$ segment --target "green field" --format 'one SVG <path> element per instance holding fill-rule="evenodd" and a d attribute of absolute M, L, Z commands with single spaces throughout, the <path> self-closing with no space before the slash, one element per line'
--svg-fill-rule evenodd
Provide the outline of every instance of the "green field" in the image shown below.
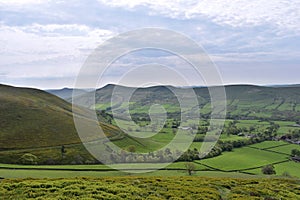
<path fill-rule="evenodd" d="M 299 172 L 300 164 L 293 161 L 288 161 L 290 162 L 279 163 L 281 164 L 276 164 L 274 165 L 276 173 L 279 176 L 284 175 L 282 176 L 286 176 L 288 175 L 293 177 L 297 177 L 300 178 Z M 247 170 L 243 172 L 255 173 L 254 174 L 262 175 L 262 173 L 261 169 L 254 169 L 252 170 Z"/>
<path fill-rule="evenodd" d="M 84 177 L 108 177 L 129 176 L 137 176 L 137 174 L 127 173 L 119 171 L 79 171 L 57 170 L 20 170 L 0 169 L 0 173 L 2 177 L 7 179 L 16 178 L 61 178 Z M 233 172 L 208 171 L 207 171 L 195 171 L 192 176 L 207 177 L 220 177 L 243 178 L 262 178 L 265 176 L 256 176 L 243 173 Z M 155 171 L 146 173 L 139 173 L 138 176 L 163 176 L 167 177 L 174 176 L 178 177 L 183 176 L 188 176 L 187 170 L 159 170 Z"/>
<path fill-rule="evenodd" d="M 256 168 L 259 168 L 265 165 L 282 161 L 288 160 L 288 157 L 284 155 L 279 154 L 251 148 L 247 147 L 243 147 L 243 148 L 236 149 L 235 148 L 233 152 L 224 152 L 222 156 L 214 157 L 215 158 L 205 159 L 199 162 L 201 163 L 220 170 L 227 171 L 241 171 L 245 169 L 258 167 Z"/>
<path fill-rule="evenodd" d="M 290 144 L 288 145 L 277 147 L 269 149 L 276 152 L 278 152 L 288 154 L 290 155 L 292 150 L 295 149 L 296 149 L 300 150 L 300 145 Z"/>
<path fill-rule="evenodd" d="M 263 149 L 275 147 L 283 145 L 289 145 L 289 143 L 282 141 L 264 141 L 264 142 L 251 145 L 249 146 L 252 147 L 260 149 Z"/>

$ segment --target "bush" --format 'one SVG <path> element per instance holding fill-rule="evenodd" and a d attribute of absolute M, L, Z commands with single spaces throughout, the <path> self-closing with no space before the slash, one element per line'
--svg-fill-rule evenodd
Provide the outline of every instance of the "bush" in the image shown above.
<path fill-rule="evenodd" d="M 133 153 L 136 152 L 136 147 L 133 145 L 131 145 L 127 147 L 127 149 L 128 151 Z"/>
<path fill-rule="evenodd" d="M 276 173 L 275 169 L 273 165 L 266 165 L 268 166 L 264 166 L 262 169 L 262 173 L 268 175 L 276 174 Z"/>
<path fill-rule="evenodd" d="M 28 153 L 27 153 L 22 156 L 21 157 L 19 160 L 20 163 L 26 165 L 34 165 L 38 164 L 38 157 L 32 154 Z"/>
<path fill-rule="evenodd" d="M 286 171 L 282 173 L 282 176 L 287 177 L 291 177 L 291 174 L 290 176 L 289 172 Z"/>
<path fill-rule="evenodd" d="M 300 157 L 300 150 L 296 149 L 292 149 L 291 152 L 291 156 L 294 157 L 296 156 Z"/>

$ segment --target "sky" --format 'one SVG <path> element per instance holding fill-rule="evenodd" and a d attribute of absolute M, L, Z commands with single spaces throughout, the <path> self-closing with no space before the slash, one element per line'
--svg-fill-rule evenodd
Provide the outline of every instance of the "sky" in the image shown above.
<path fill-rule="evenodd" d="M 73 87 L 77 76 L 86 59 L 97 47 L 109 39 L 128 31 L 146 27 L 156 27 L 176 31 L 190 38 L 203 47 L 205 51 L 217 67 L 224 84 L 256 84 L 261 85 L 284 84 L 300 84 L 300 0 L 234 0 L 129 0 L 68 0 L 0 0 L 0 84 L 47 89 Z M 151 63 L 158 63 L 178 67 L 183 73 L 188 72 L 189 66 L 185 66 L 182 62 L 168 59 L 168 53 L 146 51 L 138 53 L 132 53 L 120 58 L 107 74 L 101 82 L 100 86 L 110 83 L 116 83 L 126 72 L 119 70 L 118 65 L 128 68 Z M 164 84 L 181 85 L 176 80 L 169 77 Z M 204 84 L 199 80 L 193 79 L 191 74 L 191 84 L 196 85 Z M 134 78 L 139 79 L 144 79 L 142 74 Z M 164 77 L 168 77 L 167 72 Z"/>

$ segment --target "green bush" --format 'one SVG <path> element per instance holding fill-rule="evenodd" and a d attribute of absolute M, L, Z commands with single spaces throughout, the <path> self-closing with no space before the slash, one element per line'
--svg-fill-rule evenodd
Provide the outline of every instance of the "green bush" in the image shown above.
<path fill-rule="evenodd" d="M 276 173 L 275 169 L 273 165 L 267 165 L 262 168 L 262 173 L 268 175 L 276 174 Z"/>
<path fill-rule="evenodd" d="M 28 153 L 27 153 L 23 155 L 22 155 L 20 159 L 19 158 L 19 162 L 20 164 L 29 165 L 34 165 L 38 164 L 38 157 L 32 154 Z"/>

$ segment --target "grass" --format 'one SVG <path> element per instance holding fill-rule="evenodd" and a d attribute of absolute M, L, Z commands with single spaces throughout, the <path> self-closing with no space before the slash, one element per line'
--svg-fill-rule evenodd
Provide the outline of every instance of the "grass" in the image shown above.
<path fill-rule="evenodd" d="M 200 161 L 200 163 L 213 167 L 218 169 L 228 171 L 235 170 L 237 171 L 245 169 L 258 167 L 277 162 L 284 161 L 288 159 L 287 156 L 275 153 L 244 147 L 242 148 L 234 149 L 234 151 L 230 152 L 223 152 L 221 156 L 216 157 Z"/>
<path fill-rule="evenodd" d="M 272 148 L 270 150 L 277 152 L 288 154 L 290 155 L 293 148 L 294 149 L 298 149 L 300 152 L 300 145 L 290 144 L 289 145 L 283 146 Z"/>
<path fill-rule="evenodd" d="M 20 169 L 24 168 L 31 169 L 58 169 L 56 170 L 64 169 L 69 170 L 88 170 L 106 170 L 111 169 L 111 168 L 105 165 L 100 164 L 96 165 L 25 165 L 7 164 L 0 164 L 0 168 L 7 168 Z"/>
<path fill-rule="evenodd" d="M 21 170 L 54 170 L 61 171 L 59 170 L 71 171 L 86 172 L 90 171 L 105 172 L 115 171 L 113 167 L 117 167 L 120 169 L 142 169 L 148 167 L 146 168 L 153 169 L 159 169 L 163 166 L 166 166 L 165 169 L 172 169 L 185 170 L 185 162 L 175 162 L 168 165 L 164 163 L 133 163 L 129 164 L 125 163 L 120 164 L 116 164 L 109 166 L 104 165 L 100 164 L 94 165 L 27 165 L 5 164 L 0 164 L 0 169 Z M 197 163 L 195 163 L 196 170 L 203 170 L 207 169 L 207 168 Z"/>
<path fill-rule="evenodd" d="M 252 147 L 260 149 L 270 148 L 279 146 L 284 145 L 289 145 L 289 143 L 282 141 L 263 141 L 265 142 L 257 143 L 249 146 Z"/>
<path fill-rule="evenodd" d="M 288 173 L 290 176 L 300 178 L 300 163 L 297 163 L 293 161 L 288 161 L 290 162 L 286 162 L 274 165 L 276 173 L 279 176 L 283 175 L 284 173 Z M 257 168 L 259 169 L 248 170 L 244 172 L 247 172 L 252 173 L 260 175 L 262 174 L 261 169 L 262 168 Z"/>
<path fill-rule="evenodd" d="M 247 138 L 235 135 L 229 135 L 223 134 L 220 136 L 220 140 L 225 141 L 234 141 L 243 140 L 247 140 Z"/>
<path fill-rule="evenodd" d="M 118 176 L 122 176 L 125 174 L 124 173 L 117 171 L 108 171 L 110 172 L 104 171 L 75 171 L 55 170 L 16 170 L 4 169 L 0 169 L 0 171 L 1 177 L 6 178 L 57 178 L 64 178 L 79 177 L 83 176 L 90 177 L 97 177 Z"/>
<path fill-rule="evenodd" d="M 10 179 L 11 178 L 61 178 L 84 177 L 108 177 L 131 176 L 167 176 L 165 177 L 174 176 L 188 176 L 187 170 L 161 170 L 145 173 L 138 174 L 134 174 L 118 171 L 77 171 L 55 170 L 22 170 L 0 169 L 0 173 L 2 178 Z M 193 176 L 206 177 L 218 177 L 239 178 L 249 178 L 260 177 L 241 173 L 233 172 L 206 171 L 204 170 L 202 171 L 197 171 L 193 173 Z M 264 176 L 259 176 L 262 177 Z"/>
<path fill-rule="evenodd" d="M 69 103 L 55 96 L 42 91 L 31 89 L 23 89 L 0 85 L 0 117 L 1 121 L 0 125 L 1 135 L 0 145 L 2 149 L 7 148 L 7 149 L 20 148 L 29 148 L 47 146 L 51 146 L 76 143 L 80 142 L 80 140 L 75 129 L 72 113 L 72 105 Z M 74 108 L 75 112 L 80 115 L 85 115 L 89 113 L 89 111 L 79 108 Z"/>

